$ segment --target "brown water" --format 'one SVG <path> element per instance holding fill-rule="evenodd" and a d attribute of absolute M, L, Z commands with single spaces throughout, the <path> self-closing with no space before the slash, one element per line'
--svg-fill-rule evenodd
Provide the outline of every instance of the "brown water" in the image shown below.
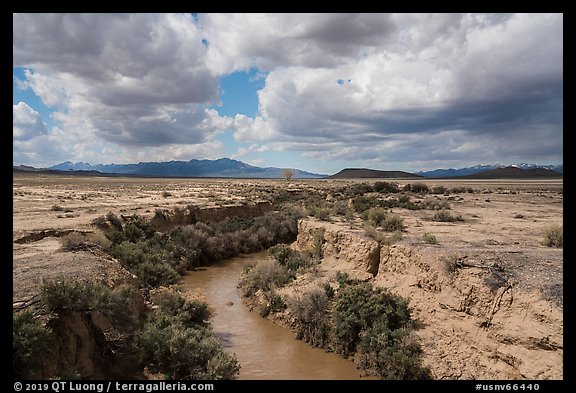
<path fill-rule="evenodd" d="M 228 351 L 235 353 L 241 365 L 239 379 L 322 379 L 326 380 L 339 379 L 361 379 L 358 371 L 352 361 L 344 359 L 333 353 L 328 353 L 321 349 L 314 348 L 295 338 L 293 333 L 260 316 L 256 311 L 250 312 L 239 296 L 237 290 L 239 279 L 245 265 L 267 258 L 265 251 L 230 259 L 196 271 L 187 272 L 180 281 L 181 286 L 188 290 L 196 290 L 205 295 L 208 302 L 213 307 L 215 314 L 212 323 L 215 332 L 221 339 Z"/>

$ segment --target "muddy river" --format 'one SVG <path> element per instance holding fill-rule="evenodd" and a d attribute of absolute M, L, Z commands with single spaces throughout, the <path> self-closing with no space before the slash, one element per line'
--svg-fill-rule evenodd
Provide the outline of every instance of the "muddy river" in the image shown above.
<path fill-rule="evenodd" d="M 184 289 L 198 291 L 204 295 L 215 312 L 212 323 L 215 332 L 229 351 L 235 353 L 241 365 L 239 379 L 304 379 L 308 380 L 315 379 L 363 379 L 353 363 L 333 353 L 328 353 L 321 349 L 314 348 L 295 338 L 293 333 L 260 316 L 257 311 L 250 312 L 239 296 L 237 286 L 244 266 L 266 258 L 266 252 L 262 252 L 233 258 L 199 270 L 190 272 L 183 276 L 180 283 Z"/>

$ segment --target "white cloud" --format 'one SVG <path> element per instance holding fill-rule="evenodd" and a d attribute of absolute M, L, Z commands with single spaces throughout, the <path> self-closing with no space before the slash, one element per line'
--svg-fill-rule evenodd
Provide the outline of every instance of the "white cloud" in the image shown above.
<path fill-rule="evenodd" d="M 215 138 L 224 129 L 233 129 L 235 141 L 252 144 L 236 153 L 247 159 L 265 150 L 294 151 L 319 160 L 344 160 L 384 165 L 441 162 L 448 160 L 486 160 L 506 156 L 562 159 L 563 14 L 200 14 L 196 23 L 191 15 L 154 14 L 104 15 L 14 14 L 13 65 L 33 68 L 18 86 L 28 86 L 52 109 L 64 136 L 77 141 L 78 151 L 115 151 L 134 159 L 148 155 L 156 157 L 183 157 L 187 154 L 210 154 L 223 148 Z M 265 87 L 258 92 L 259 110 L 255 119 L 240 113 L 233 118 L 221 116 L 208 105 L 219 102 L 219 77 L 238 70 L 254 68 L 265 78 Z"/>
<path fill-rule="evenodd" d="M 47 133 L 47 126 L 42 120 L 38 112 L 33 109 L 24 102 L 20 102 L 13 106 L 13 140 L 28 140 L 40 135 Z"/>
<path fill-rule="evenodd" d="M 462 156 L 485 158 L 490 150 L 506 156 L 518 148 L 535 153 L 538 149 L 527 149 L 533 138 L 520 142 L 515 139 L 519 133 L 548 127 L 548 135 L 537 134 L 549 140 L 544 144 L 558 147 L 556 159 L 561 158 L 562 134 L 562 15 L 442 15 L 400 14 L 385 19 L 389 26 L 379 42 L 358 40 L 357 48 L 364 48 L 362 56 L 355 52 L 353 57 L 338 53 L 323 45 L 310 33 L 312 26 L 304 15 L 297 34 L 289 28 L 285 37 L 307 37 L 308 55 L 329 58 L 323 68 L 295 54 L 280 65 L 273 64 L 280 59 L 274 37 L 261 33 L 257 46 L 271 51 L 259 51 L 251 62 L 271 67 L 265 86 L 259 93 L 259 115 L 253 120 L 238 114 L 235 120 L 237 139 L 247 142 L 274 141 L 276 148 L 296 149 L 318 159 L 371 159 L 379 156 L 383 164 L 391 160 L 412 161 L 414 156 L 435 160 L 441 156 L 458 158 Z M 236 18 L 230 17 L 227 31 L 239 31 L 234 25 Z M 238 62 L 250 60 L 239 53 L 234 58 Z M 224 26 L 223 16 L 218 16 L 218 26 Z M 251 32 L 256 24 L 245 21 Z M 415 143 L 414 138 L 429 142 L 425 144 Z M 232 43 L 236 41 L 232 33 L 227 33 Z M 497 147 L 493 146 L 495 140 L 502 141 Z M 289 48 L 287 57 L 295 50 Z"/>
<path fill-rule="evenodd" d="M 120 15 L 98 14 L 83 15 L 69 14 L 14 14 L 14 66 L 31 67 L 34 71 L 25 72 L 26 83 L 47 105 L 57 110 L 54 117 L 66 131 L 81 130 L 86 134 L 95 134 L 104 141 L 129 146 L 158 146 L 174 144 L 202 144 L 213 134 L 221 131 L 231 123 L 231 119 L 219 117 L 216 111 L 207 109 L 210 103 L 218 100 L 219 82 L 207 62 L 206 49 L 201 42 L 202 37 L 190 15 L 158 14 L 140 14 Z"/>

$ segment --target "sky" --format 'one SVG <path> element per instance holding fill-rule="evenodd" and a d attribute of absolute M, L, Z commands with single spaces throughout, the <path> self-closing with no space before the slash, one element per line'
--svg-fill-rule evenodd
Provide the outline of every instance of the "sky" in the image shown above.
<path fill-rule="evenodd" d="M 489 163 L 510 163 L 563 164 L 563 14 L 224 14 L 13 14 L 13 164 L 46 167 L 65 161 L 99 164 L 201 159 L 233 158 L 253 165 L 295 168 L 329 175 L 347 167 L 413 171 L 463 167 Z"/>

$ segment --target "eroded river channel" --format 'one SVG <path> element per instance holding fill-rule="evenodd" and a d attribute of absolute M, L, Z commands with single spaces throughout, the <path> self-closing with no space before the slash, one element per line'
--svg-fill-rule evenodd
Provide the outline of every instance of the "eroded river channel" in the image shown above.
<path fill-rule="evenodd" d="M 360 377 L 360 373 L 352 362 L 344 359 L 333 353 L 327 353 L 322 349 L 314 348 L 295 338 L 293 333 L 260 316 L 256 311 L 250 311 L 239 296 L 237 286 L 244 267 L 248 264 L 255 263 L 267 257 L 266 251 L 237 257 L 194 271 L 185 273 L 180 282 L 182 288 L 202 293 L 215 312 L 212 322 L 214 330 L 229 352 L 235 353 L 241 365 L 239 379 L 323 379 L 327 380 L 342 379 L 366 379 Z"/>

